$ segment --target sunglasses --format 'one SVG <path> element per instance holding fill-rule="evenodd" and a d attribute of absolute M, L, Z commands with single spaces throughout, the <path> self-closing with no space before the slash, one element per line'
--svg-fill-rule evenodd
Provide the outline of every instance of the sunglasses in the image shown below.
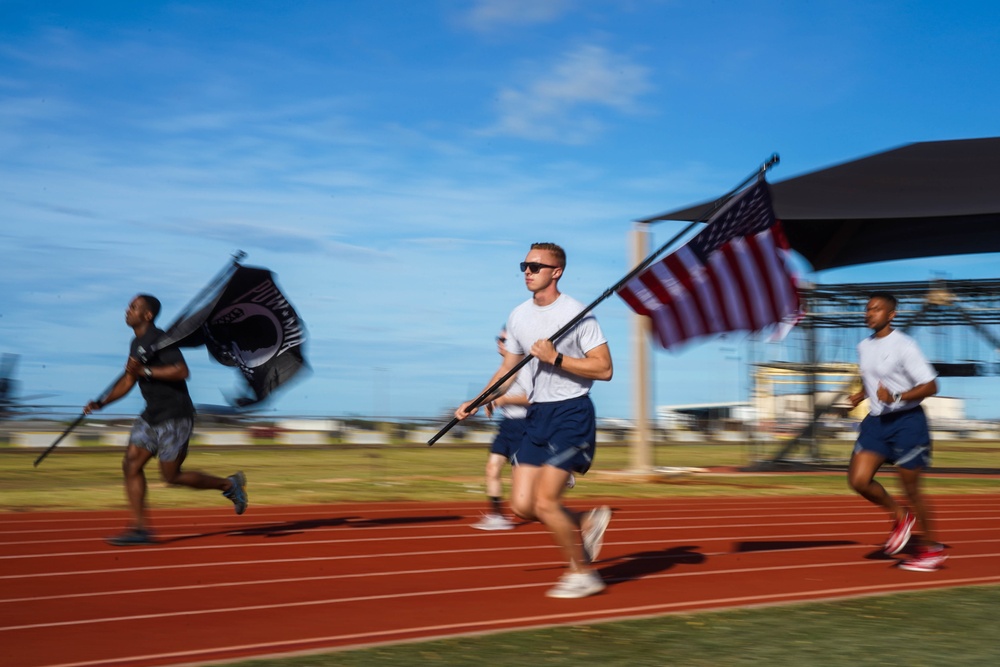
<path fill-rule="evenodd" d="M 528 270 L 532 274 L 537 274 L 542 268 L 551 269 L 559 268 L 559 267 L 536 262 L 520 262 L 520 269 L 522 273 Z"/>
<path fill-rule="evenodd" d="M 499 343 L 505 343 L 506 341 L 506 337 L 502 336 L 497 336 L 496 338 L 496 342 Z"/>

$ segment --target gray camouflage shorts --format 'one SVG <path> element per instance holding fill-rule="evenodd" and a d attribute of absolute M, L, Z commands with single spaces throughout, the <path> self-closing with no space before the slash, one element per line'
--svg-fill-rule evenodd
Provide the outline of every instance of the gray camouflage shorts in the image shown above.
<path fill-rule="evenodd" d="M 141 417 L 134 421 L 129 438 L 129 443 L 146 450 L 157 456 L 159 460 L 168 462 L 177 460 L 181 456 L 185 454 L 193 429 L 193 418 L 176 418 L 167 420 L 152 426 Z"/>

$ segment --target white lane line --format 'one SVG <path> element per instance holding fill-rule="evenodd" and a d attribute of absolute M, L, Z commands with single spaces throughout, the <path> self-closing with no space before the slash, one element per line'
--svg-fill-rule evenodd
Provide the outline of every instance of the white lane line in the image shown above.
<path fill-rule="evenodd" d="M 250 656 L 239 658 L 247 651 L 277 651 L 287 655 L 296 648 L 327 644 L 326 648 L 322 647 L 308 650 L 312 654 L 336 650 L 338 642 L 368 640 L 363 643 L 350 645 L 351 649 L 409 641 L 428 641 L 465 635 L 479 635 L 494 632 L 532 628 L 537 629 L 570 623 L 612 621 L 658 616 L 667 613 L 682 613 L 686 610 L 705 611 L 719 611 L 733 607 L 758 607 L 811 602 L 811 598 L 802 599 L 803 593 L 791 593 L 739 597 L 677 603 L 667 603 L 582 612 L 542 615 L 474 622 L 446 624 L 268 642 L 222 646 L 206 649 L 129 656 L 115 659 L 52 664 L 45 667 L 94 667 L 139 661 L 193 659 L 201 661 L 229 657 L 227 661 L 255 659 Z M 870 587 L 852 587 L 809 592 L 808 595 L 826 594 L 826 600 L 868 597 L 891 592 L 928 589 L 937 587 L 933 581 L 921 584 L 886 584 Z M 1000 581 L 1000 577 L 981 577 L 955 580 L 953 585 L 981 585 Z M 269 658 L 279 657 L 270 653 Z"/>
<path fill-rule="evenodd" d="M 523 546 L 511 546 L 440 550 L 311 556 L 292 558 L 260 559 L 186 563 L 136 567 L 118 567 L 101 569 L 56 571 L 7 575 L 0 575 L 0 580 L 96 574 L 100 573 L 218 567 L 229 567 L 234 565 L 365 559 L 384 559 L 430 555 L 455 554 L 472 554 L 486 552 L 494 552 L 498 549 L 509 551 L 531 549 L 552 548 L 550 541 L 543 544 Z M 875 541 L 869 544 L 857 543 L 856 547 L 875 546 L 884 536 L 884 531 L 873 531 L 862 533 L 857 531 L 835 532 L 826 531 L 822 533 L 804 534 L 800 533 L 738 536 L 726 535 L 683 536 L 679 541 L 698 542 L 730 541 L 739 542 L 787 539 L 801 540 L 810 539 L 825 540 L 838 539 L 853 540 L 865 536 L 875 536 Z M 342 541 L 315 541 L 268 545 L 264 546 L 282 546 L 294 549 L 304 544 L 337 545 Z M 948 534 L 973 532 L 979 534 L 983 532 L 981 527 L 947 529 Z M 661 543 L 651 540 L 622 542 L 606 541 L 605 544 L 646 544 L 654 547 Z M 129 548 L 128 553 L 163 552 L 168 550 L 155 548 L 149 549 Z M 117 553 L 113 551 L 77 552 L 78 556 L 108 554 Z M 243 550 L 252 545 L 236 545 L 231 547 Z M 641 532 L 657 532 L 660 528 L 647 528 Z M 980 539 L 973 543 L 998 541 L 993 539 Z M 625 532 L 634 533 L 639 531 L 631 530 Z"/>
<path fill-rule="evenodd" d="M 776 505 L 784 510 L 800 508 L 805 513 L 809 508 L 855 510 L 866 505 L 854 496 L 818 496 L 805 498 L 801 496 L 776 496 L 764 499 L 714 498 L 692 498 L 634 502 L 629 499 L 601 498 L 567 498 L 566 503 L 571 507 L 588 506 L 598 502 L 614 506 L 619 504 L 622 511 L 630 513 L 673 514 L 695 518 L 699 516 L 710 517 L 730 506 L 740 510 L 756 507 L 765 510 Z M 485 506 L 481 502 L 441 507 L 437 506 L 421 507 L 421 503 L 411 501 L 388 507 L 331 504 L 327 507 L 306 509 L 297 509 L 293 506 L 253 507 L 253 518 L 271 521 L 285 520 L 290 522 L 309 517 L 337 518 L 330 514 L 362 513 L 366 515 L 423 516 L 430 512 L 434 514 L 456 513 L 473 517 Z M 0 526 L 22 526 L 27 524 L 64 523 L 79 523 L 82 517 L 101 512 L 56 512 L 65 515 L 59 518 L 45 518 L 53 512 L 39 512 L 39 517 L 24 518 L 25 514 L 0 512 Z M 933 497 L 935 508 L 981 506 L 989 500 L 1000 506 L 1000 494 L 970 494 L 958 496 Z M 214 519 L 223 520 L 224 510 L 206 509 L 202 512 L 178 509 L 176 515 L 169 510 L 155 510 L 153 518 L 167 523 L 175 521 L 182 523 L 194 520 Z M 111 527 L 118 526 L 128 515 L 122 511 L 115 515 L 87 520 L 108 523 Z M 685 506 L 677 507 L 678 502 L 684 502 Z M 792 502 L 780 502 L 787 498 Z"/>
<path fill-rule="evenodd" d="M 202 538 L 203 534 L 160 535 L 161 543 L 149 548 L 127 547 L 127 553 L 195 551 L 284 547 L 291 545 L 341 544 L 395 542 L 426 540 L 470 540 L 501 536 L 463 530 L 463 532 L 431 535 L 393 535 L 367 538 L 363 537 L 346 537 L 339 539 L 298 540 L 294 542 L 265 542 L 175 546 L 177 542 Z M 727 523 L 719 522 L 693 525 L 649 526 L 622 528 L 622 523 L 630 523 L 627 518 L 612 523 L 609 532 L 629 531 L 677 531 L 716 530 L 723 528 L 778 528 L 788 526 L 831 526 L 867 527 L 870 523 L 886 527 L 884 532 L 888 533 L 888 524 L 885 518 L 877 516 L 864 521 L 819 521 L 815 520 L 754 523 L 748 522 Z M 0 555 L 0 560 L 23 560 L 39 558 L 61 558 L 122 552 L 122 547 L 113 551 L 106 548 L 101 550 L 33 553 Z M 7 546 L 43 545 L 97 541 L 104 542 L 98 538 L 35 540 L 0 544 L 0 548 Z M 246 537 L 256 537 L 259 527 L 234 529 L 207 536 Z M 548 534 L 538 526 L 529 526 L 521 530 L 501 534 L 510 537 L 519 537 L 543 535 Z M 983 517 L 940 518 L 939 523 L 976 522 L 978 530 L 982 530 Z M 317 532 L 312 529 L 304 529 L 300 532 Z M 963 530 L 949 528 L 945 530 Z"/>
<path fill-rule="evenodd" d="M 295 525 L 307 523 L 308 519 L 291 520 L 284 522 L 262 523 L 258 522 L 250 526 L 234 527 L 232 520 L 198 524 L 198 528 L 206 530 L 215 528 L 228 534 L 279 528 L 286 524 L 289 531 L 325 532 L 362 529 L 366 531 L 419 531 L 431 528 L 449 527 L 457 529 L 468 528 L 466 522 L 475 520 L 479 515 L 469 513 L 448 522 L 435 520 L 434 515 L 426 515 L 429 519 L 426 523 L 407 525 L 364 525 L 368 522 L 379 520 L 360 517 L 345 518 L 342 524 L 323 526 Z M 888 523 L 887 515 L 876 511 L 862 509 L 853 511 L 795 512 L 765 513 L 768 519 L 806 517 L 830 519 L 835 518 L 847 519 L 858 517 L 860 522 L 880 521 Z M 679 521 L 691 521 L 717 518 L 717 514 L 709 513 L 687 516 L 666 516 L 656 511 L 638 512 L 624 508 L 615 514 L 615 523 L 630 522 L 635 523 L 659 519 Z M 107 527 L 97 526 L 42 528 L 27 530 L 0 530 L 0 535 L 27 535 L 71 532 L 75 533 L 102 532 L 121 527 L 121 520 L 116 520 L 113 525 Z M 967 515 L 988 515 L 978 519 L 1000 519 L 1000 507 L 969 509 L 943 509 L 935 508 L 934 513 L 941 521 L 953 515 L 969 518 L 954 520 L 974 520 Z M 37 543 L 42 544 L 76 541 L 89 538 L 68 538 L 61 540 L 31 540 L 0 542 L 0 546 Z M 743 506 L 744 514 L 726 513 L 724 518 L 730 521 L 744 519 L 761 519 L 761 512 L 748 511 Z M 162 529 L 177 527 L 191 528 L 190 523 L 157 522 Z M 341 517 L 329 516 L 331 522 Z"/>
<path fill-rule="evenodd" d="M 903 583 L 801 591 L 773 594 L 647 605 L 630 609 L 667 609 L 680 606 L 700 606 L 706 604 L 743 604 L 755 600 L 777 600 L 788 598 L 825 596 L 832 593 L 848 591 L 861 592 L 920 588 L 930 586 L 940 587 L 944 582 L 953 587 L 971 582 L 978 583 L 1000 582 L 1000 574 L 991 576 L 954 579 L 938 579 Z M 516 590 L 552 586 L 552 581 L 542 582 L 387 594 L 242 606 L 239 610 L 241 614 L 254 611 L 311 607 L 384 600 Z M 212 609 L 191 610 L 41 623 L 0 627 L 0 632 L 150 620 L 155 619 L 202 616 L 218 614 L 233 614 L 232 606 Z M 846 563 L 815 564 L 775 567 L 734 569 L 710 574 L 741 574 L 779 570 L 784 571 L 839 567 L 855 567 L 883 564 L 876 561 Z M 661 573 L 644 576 L 643 580 L 682 576 L 705 576 L 709 574 L 704 572 Z M 392 631 L 396 633 L 414 631 L 409 629 Z M 519 619 L 503 619 L 505 624 Z M 607 614 L 609 610 L 592 613 Z"/>
<path fill-rule="evenodd" d="M 472 572 L 484 570 L 493 571 L 507 569 L 550 568 L 564 565 L 564 561 L 531 561 L 519 563 L 507 563 L 484 565 L 367 572 L 264 579 L 249 579 L 236 581 L 201 583 L 191 585 L 94 591 L 90 592 L 0 599 L 0 604 L 7 604 L 115 596 L 140 595 L 189 590 L 201 591 L 216 588 L 227 588 L 355 579 L 435 574 L 443 572 Z M 598 561 L 597 565 L 617 566 L 623 563 L 650 560 L 675 561 L 686 561 L 693 555 L 709 558 L 719 558 L 736 555 L 748 557 L 758 554 L 770 554 L 803 551 L 799 546 L 755 552 L 704 551 L 665 555 L 627 556 Z M 736 570 L 710 570 L 688 573 L 674 573 L 678 576 L 698 576 L 734 572 L 782 570 L 789 566 L 780 565 Z M 858 544 L 811 547 L 808 553 L 856 549 Z M 1000 557 L 1000 552 L 983 554 L 966 554 L 951 557 L 956 560 Z M 846 564 L 843 562 L 813 565 L 821 567 Z M 872 561 L 889 566 L 889 561 Z M 626 580 L 609 578 L 608 582 Z M 646 543 L 614 543 L 625 545 Z M 956 542 L 953 544 L 967 544 L 967 542 Z"/>

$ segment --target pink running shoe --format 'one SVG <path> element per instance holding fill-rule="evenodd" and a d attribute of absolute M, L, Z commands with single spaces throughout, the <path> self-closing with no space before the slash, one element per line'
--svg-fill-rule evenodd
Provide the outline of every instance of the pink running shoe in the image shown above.
<path fill-rule="evenodd" d="M 901 562 L 898 567 L 905 570 L 920 572 L 932 572 L 940 569 L 947 556 L 943 545 L 938 544 L 933 546 L 918 546 L 914 556 Z"/>
<path fill-rule="evenodd" d="M 903 519 L 895 521 L 891 532 L 884 546 L 884 553 L 887 555 L 893 555 L 897 554 L 904 549 L 909 541 L 912 529 L 915 523 L 915 518 L 908 510 Z"/>

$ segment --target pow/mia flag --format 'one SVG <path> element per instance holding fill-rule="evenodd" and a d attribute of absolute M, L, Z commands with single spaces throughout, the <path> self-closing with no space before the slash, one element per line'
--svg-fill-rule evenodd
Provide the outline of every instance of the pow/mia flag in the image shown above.
<path fill-rule="evenodd" d="M 268 269 L 237 266 L 224 286 L 208 296 L 197 311 L 172 325 L 162 338 L 153 345 L 154 350 L 170 346 L 193 347 L 205 345 L 212 358 L 221 364 L 239 369 L 249 388 L 247 395 L 230 400 L 238 407 L 247 407 L 263 400 L 298 374 L 307 365 L 303 355 L 303 346 L 306 339 L 305 327 L 292 306 L 277 286 L 272 273 Z"/>

